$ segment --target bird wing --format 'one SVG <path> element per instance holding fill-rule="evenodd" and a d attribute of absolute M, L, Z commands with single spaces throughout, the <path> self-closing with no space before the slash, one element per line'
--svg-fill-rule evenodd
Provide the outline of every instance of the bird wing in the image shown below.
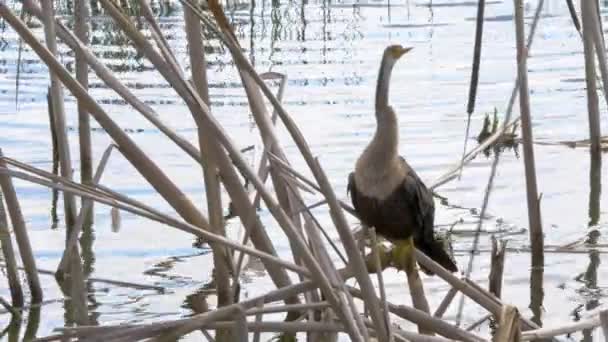
<path fill-rule="evenodd" d="M 431 192 L 422 181 L 416 173 L 407 163 L 404 158 L 400 158 L 406 168 L 407 172 L 406 176 L 402 184 L 403 194 L 409 199 L 406 201 L 410 207 L 409 212 L 415 214 L 415 221 L 422 230 L 420 237 L 427 241 L 433 241 L 434 239 L 433 231 L 434 223 L 434 210 L 435 210 L 433 197 Z"/>
<path fill-rule="evenodd" d="M 351 201 L 356 212 L 357 210 L 358 212 L 356 196 L 357 193 L 355 181 L 355 174 L 356 173 L 352 172 L 349 175 L 348 180 L 347 191 L 347 195 L 350 195 L 351 199 Z"/>

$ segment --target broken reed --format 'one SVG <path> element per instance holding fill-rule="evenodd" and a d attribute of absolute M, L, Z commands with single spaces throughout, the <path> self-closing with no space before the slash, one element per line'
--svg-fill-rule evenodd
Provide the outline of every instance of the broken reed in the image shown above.
<path fill-rule="evenodd" d="M 234 269 L 231 250 L 239 250 L 261 258 L 278 289 L 250 303 L 259 307 L 262 301 L 285 300 L 285 311 L 295 311 L 294 305 L 301 305 L 296 294 L 305 292 L 306 305 L 318 304 L 318 298 L 309 294 L 319 288 L 327 300 L 326 305 L 347 325 L 339 328 L 349 334 L 352 340 L 367 340 L 369 335 L 379 335 L 383 341 L 388 338 L 422 340 L 422 336 L 390 328 L 390 317 L 386 311 L 417 324 L 422 329 L 450 338 L 471 341 L 484 340 L 424 312 L 405 306 L 396 306 L 389 303 L 380 307 L 380 301 L 371 283 L 366 264 L 358 250 L 342 211 L 344 204 L 338 201 L 319 163 L 313 156 L 304 138 L 279 101 L 245 58 L 218 3 L 214 1 L 209 3 L 219 28 L 208 17 L 189 2 L 184 6 L 228 47 L 238 67 L 267 153 L 275 156 L 283 168 L 289 168 L 263 101 L 266 96 L 296 143 L 315 179 L 310 182 L 325 199 L 348 256 L 349 270 L 338 270 L 328 257 L 324 244 L 315 243 L 312 254 L 306 242 L 319 241 L 317 226 L 305 216 L 305 230 L 299 225 L 298 192 L 283 175 L 270 168 L 278 202 L 267 189 L 262 178 L 250 168 L 230 138 L 212 116 L 205 100 L 205 85 L 201 75 L 194 77 L 194 87 L 188 83 L 152 16 L 144 14 L 160 52 L 153 47 L 112 2 L 101 0 L 102 4 L 108 13 L 129 36 L 138 50 L 143 52 L 188 105 L 197 126 L 209 135 L 210 141 L 204 141 L 199 134 L 199 151 L 164 125 L 150 108 L 141 102 L 92 55 L 86 45 L 58 22 L 46 19 L 44 27 L 56 25 L 58 35 L 81 56 L 105 83 L 119 94 L 201 165 L 204 176 L 207 169 L 218 173 L 256 249 L 228 241 L 213 220 L 208 221 L 164 174 L 107 115 L 87 93 L 85 88 L 71 77 L 50 51 L 44 48 L 4 4 L 0 2 L 0 14 L 49 66 L 54 79 L 61 80 L 74 95 L 85 110 L 90 113 L 116 142 L 119 150 L 176 210 L 184 221 L 172 218 L 125 196 L 100 186 L 74 183 L 68 176 L 57 177 L 32 168 L 27 172 L 34 172 L 37 177 L 6 169 L 6 163 L 0 169 L 2 179 L 21 178 L 64 191 L 64 195 L 74 195 L 100 202 L 179 228 L 201 237 L 212 244 L 216 269 L 226 266 L 228 272 Z M 208 321 L 210 329 L 224 328 L 233 323 L 240 328 L 235 337 L 243 339 L 246 331 L 264 326 L 273 331 L 285 331 L 292 323 L 292 331 L 305 329 L 315 322 L 300 322 L 273 324 L 269 322 L 247 323 L 242 320 L 247 307 L 242 303 L 230 304 L 227 300 L 224 307 L 191 319 L 159 323 L 160 329 L 153 324 L 140 327 L 103 327 L 105 331 L 117 338 L 172 336 L 180 336 L 201 327 Z M 256 214 L 252 199 L 240 182 L 235 167 L 250 180 L 276 220 L 292 242 L 296 265 L 277 259 L 273 246 Z M 462 281 L 443 269 L 423 254 L 417 251 L 417 260 L 453 286 L 442 305 L 445 309 L 457 291 L 461 291 L 495 315 L 501 315 L 505 307 L 498 299 L 469 281 Z M 362 318 L 353 302 L 354 297 L 362 299 L 371 310 L 372 320 Z M 43 19 L 42 10 L 31 0 L 23 0 L 26 10 Z M 301 283 L 293 285 L 287 275 L 287 268 L 301 275 Z M 362 290 L 344 286 L 344 280 L 355 276 Z M 200 36 L 200 31 L 196 26 L 188 42 L 195 45 Z M 237 314 L 237 323 L 223 322 L 225 313 Z M 524 328 L 538 328 L 535 324 L 523 318 L 518 318 Z M 324 326 L 320 331 L 332 332 L 334 328 Z M 142 1 L 142 10 L 146 11 L 147 2 Z M 315 321 L 315 315 L 307 315 L 308 320 Z M 435 313 L 439 318 L 442 314 L 443 308 Z M 47 36 L 53 36 L 50 29 L 46 29 Z M 212 162 L 218 163 L 215 171 Z M 217 160 L 210 161 L 209 154 Z M 270 295 L 281 292 L 282 296 Z"/>

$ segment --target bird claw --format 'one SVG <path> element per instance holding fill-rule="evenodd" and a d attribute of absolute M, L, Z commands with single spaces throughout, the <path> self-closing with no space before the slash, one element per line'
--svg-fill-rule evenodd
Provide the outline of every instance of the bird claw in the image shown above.
<path fill-rule="evenodd" d="M 413 271 L 415 267 L 414 254 L 414 248 L 413 240 L 411 239 L 396 241 L 395 246 L 392 251 L 392 258 L 394 266 L 399 270 L 402 270 L 408 273 Z"/>

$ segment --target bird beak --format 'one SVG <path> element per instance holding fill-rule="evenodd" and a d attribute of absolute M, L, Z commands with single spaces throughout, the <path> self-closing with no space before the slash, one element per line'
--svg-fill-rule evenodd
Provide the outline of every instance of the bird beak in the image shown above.
<path fill-rule="evenodd" d="M 401 57 L 405 54 L 409 52 L 409 51 L 413 49 L 413 47 L 408 47 L 404 48 L 401 48 L 397 53 L 396 59 L 397 57 L 397 59 Z"/>

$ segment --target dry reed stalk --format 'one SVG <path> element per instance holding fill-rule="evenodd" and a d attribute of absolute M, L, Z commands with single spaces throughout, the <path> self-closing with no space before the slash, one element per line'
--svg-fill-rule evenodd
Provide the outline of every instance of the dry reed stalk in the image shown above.
<path fill-rule="evenodd" d="M 587 329 L 592 329 L 598 327 L 600 324 L 600 318 L 598 317 L 591 318 L 572 323 L 565 323 L 556 328 L 545 327 L 533 330 L 527 331 L 522 332 L 521 341 L 532 341 L 541 339 L 552 338 L 557 336 L 569 334 Z"/>
<path fill-rule="evenodd" d="M 354 305 L 354 300 L 343 286 L 344 282 L 340 273 L 336 270 L 328 253 L 320 236 L 319 231 L 323 232 L 325 237 L 346 265 L 347 262 L 335 245 L 328 236 L 321 225 L 311 211 L 307 209 L 302 210 L 298 208 L 298 211 L 302 213 L 304 220 L 304 227 L 308 237 L 308 241 L 314 255 L 321 263 L 330 275 L 332 280 L 343 292 L 343 296 L 353 312 L 358 312 Z M 319 311 L 308 310 L 307 314 L 310 321 L 315 321 L 319 320 L 324 321 L 330 320 L 333 315 L 329 310 Z M 289 182 L 287 184 L 290 190 L 290 194 L 300 207 L 305 207 L 305 203 L 300 194 L 296 192 L 295 185 Z M 325 333 L 321 335 L 314 333 L 307 337 L 313 340 L 318 339 L 329 341 L 333 341 L 337 339 L 336 333 Z M 318 291 L 316 289 L 305 293 L 305 299 L 310 304 L 317 304 L 320 300 Z M 358 328 L 354 328 L 348 327 L 349 331 L 358 329 L 362 331 L 366 330 L 364 324 L 359 315 L 355 313 L 354 320 Z M 351 319 L 347 324 L 353 324 Z"/>
<path fill-rule="evenodd" d="M 287 80 L 287 75 L 275 72 L 267 72 L 260 74 L 260 77 L 265 80 L 274 79 L 279 79 L 280 81 L 276 96 L 278 101 L 282 104 L 282 101 Z M 269 150 L 264 146 L 259 165 L 258 172 L 259 177 L 264 181 L 267 179 L 269 173 L 268 162 L 268 156 Z M 256 208 L 259 206 L 260 198 L 259 192 L 255 192 L 253 203 Z M 273 110 L 271 121 L 273 125 L 276 123 L 277 115 L 278 115 L 276 110 Z"/>
<path fill-rule="evenodd" d="M 492 314 L 488 314 L 484 316 L 471 324 L 466 328 L 466 331 L 471 331 L 475 329 L 488 320 L 493 316 Z"/>
<path fill-rule="evenodd" d="M 599 107 L 597 91 L 595 61 L 595 54 L 594 50 L 598 50 L 603 49 L 601 43 L 599 46 L 595 45 L 594 40 L 595 35 L 600 36 L 598 25 L 597 16 L 594 9 L 593 1 L 581 1 L 581 13 L 583 28 L 583 35 L 586 82 L 589 129 L 591 148 L 591 153 L 595 156 L 600 155 L 601 151 L 601 135 L 599 113 Z M 604 79 L 604 84 L 608 87 L 607 79 Z M 598 55 L 605 54 L 605 51 L 600 51 Z M 605 56 L 604 59 L 599 61 L 605 65 Z M 595 41 L 600 42 L 598 37 Z"/>
<path fill-rule="evenodd" d="M 389 342 L 393 341 L 395 339 L 393 338 L 392 325 L 390 319 L 390 313 L 388 309 L 388 302 L 386 294 L 382 272 L 380 256 L 378 249 L 378 242 L 376 232 L 374 227 L 368 230 L 371 240 L 373 257 L 377 275 L 379 291 L 380 291 L 380 299 L 383 305 L 383 312 L 385 316 L 385 320 L 387 325 L 387 331 L 389 335 Z"/>
<path fill-rule="evenodd" d="M 157 45 L 167 62 L 173 65 L 176 71 L 181 73 L 182 72 L 176 59 L 174 54 L 172 52 L 167 41 L 162 33 L 162 31 L 155 18 L 151 8 L 150 9 L 149 0 L 139 0 L 140 8 L 140 12 L 146 20 L 152 29 L 151 31 L 153 39 L 156 41 Z"/>
<path fill-rule="evenodd" d="M 112 73 L 82 42 L 63 25 L 60 21 L 56 21 L 57 33 L 60 38 L 74 51 L 83 55 L 89 65 L 106 85 L 113 90 L 170 139 L 190 156 L 199 163 L 203 163 L 199 151 L 188 141 L 180 136 L 158 119 L 159 115 L 149 106 L 140 100 L 112 74 Z M 31 0 L 23 0 L 22 2 L 25 9 L 42 21 L 43 16 L 40 7 Z"/>
<path fill-rule="evenodd" d="M 195 330 L 206 327 L 209 323 L 212 323 L 221 319 L 230 319 L 231 317 L 238 316 L 243 310 L 242 306 L 237 304 L 235 305 L 224 306 L 208 312 L 198 315 L 197 319 L 192 320 L 169 330 L 168 332 L 163 334 L 162 337 L 157 339 L 159 341 L 171 341 L 176 340 L 180 337 L 190 333 Z M 155 336 L 147 331 L 148 329 L 144 329 L 142 332 L 149 336 Z M 111 335 L 105 337 L 106 341 L 111 339 Z M 221 329 L 225 331 L 230 331 L 227 329 Z M 156 327 L 152 327 L 152 329 L 157 329 Z M 155 330 L 151 330 L 153 333 Z M 236 336 L 236 334 L 232 337 Z"/>
<path fill-rule="evenodd" d="M 505 241 L 499 243 L 493 235 L 492 240 L 491 267 L 489 277 L 489 291 L 497 297 L 497 298 L 501 298 L 503 274 L 506 251 L 506 246 L 507 242 Z"/>
<path fill-rule="evenodd" d="M 145 324 L 133 325 L 97 326 L 81 327 L 59 328 L 57 329 L 68 335 L 79 337 L 89 336 L 93 334 L 102 333 L 106 333 L 123 329 L 138 328 L 162 330 L 174 328 L 184 324 L 195 322 L 199 322 L 204 319 L 208 319 L 208 313 L 203 314 L 199 314 L 193 317 L 169 321 Z M 310 281 L 306 282 L 293 285 L 272 291 L 260 296 L 245 300 L 235 304 L 217 309 L 224 311 L 235 308 L 240 305 L 246 308 L 253 308 L 261 302 L 268 303 L 283 300 L 314 288 L 314 284 Z"/>
<path fill-rule="evenodd" d="M 441 337 L 425 335 L 422 335 L 407 331 L 403 330 L 397 330 L 393 335 L 396 341 L 403 342 L 454 342 L 458 340 L 448 339 Z"/>
<path fill-rule="evenodd" d="M 50 69 L 51 87 L 50 96 L 52 99 L 52 105 L 54 118 L 53 127 L 56 132 L 59 156 L 61 168 L 60 167 L 61 175 L 66 178 L 72 179 L 73 175 L 69 146 L 69 140 L 67 134 L 67 130 L 64 106 L 64 96 L 60 81 L 56 75 Z M 55 31 L 55 19 L 53 4 L 53 0 L 42 0 L 40 1 L 44 15 L 42 21 L 44 25 L 45 38 L 48 50 L 53 56 L 57 56 L 57 45 Z M 76 207 L 74 199 L 71 194 L 64 193 L 65 220 L 68 234 L 75 220 Z"/>
<path fill-rule="evenodd" d="M 15 317 L 21 318 L 21 313 L 7 301 L 2 297 L 0 295 L 0 305 L 1 305 L 9 312 Z"/>
<path fill-rule="evenodd" d="M 69 73 L 45 47 L 40 44 L 30 31 L 12 12 L 6 5 L 0 3 L 0 14 L 33 49 L 74 95 L 77 99 L 81 99 L 91 114 L 114 140 L 123 154 L 131 163 L 171 206 L 187 221 L 204 229 L 209 229 L 209 225 L 206 219 L 188 199 L 162 171 L 130 138 L 105 112 L 89 94 L 71 77 Z"/>
<path fill-rule="evenodd" d="M 165 291 L 164 287 L 144 284 L 124 281 L 114 280 L 105 278 L 93 277 L 88 277 L 87 280 L 93 282 L 103 283 L 123 287 L 127 287 L 139 290 L 149 290 L 156 291 L 160 293 L 164 293 Z M 42 269 L 39 268 L 37 273 L 52 276 L 56 275 L 54 271 Z M 5 267 L 5 264 L 0 263 L 0 267 Z"/>
<path fill-rule="evenodd" d="M 73 188 L 81 191 L 90 193 L 94 194 L 98 194 L 99 192 L 96 188 L 86 185 L 65 179 L 52 173 L 42 170 L 21 162 L 17 160 L 5 157 L 0 157 L 2 159 L 9 165 L 13 166 L 27 172 L 41 177 L 45 179 L 51 180 L 57 183 L 68 184 Z M 117 199 L 121 196 L 114 196 L 114 193 L 108 192 L 100 194 L 111 199 Z M 102 188 L 102 185 L 96 186 Z"/>
<path fill-rule="evenodd" d="M 325 239 L 330 245 L 334 251 L 340 259 L 345 265 L 349 263 L 348 262 L 329 235 L 316 218 L 313 214 L 310 208 L 305 205 L 304 201 L 301 197 L 297 199 L 300 201 L 299 204 L 303 209 L 298 210 L 304 214 L 305 224 L 309 224 L 311 228 L 314 227 L 320 231 L 323 235 Z M 290 189 L 294 186 L 290 184 Z"/>
<path fill-rule="evenodd" d="M 369 309 L 374 326 L 380 340 L 384 341 L 388 340 L 387 324 L 381 311 L 379 301 L 367 270 L 366 264 L 357 247 L 357 244 L 348 226 L 346 219 L 329 182 L 317 159 L 315 159 L 313 164 L 310 165 L 316 177 L 323 194 L 328 201 L 331 216 L 339 234 L 348 258 L 348 266 L 354 271 L 354 275 L 361 288 L 364 300 Z"/>
<path fill-rule="evenodd" d="M 203 168 L 203 172 L 208 210 L 210 223 L 217 233 L 225 236 L 225 225 L 223 217 L 221 190 L 217 165 L 212 145 L 212 137 L 199 124 L 198 129 L 199 147 L 203 157 L 207 160 Z M 202 29 L 200 22 L 190 10 L 184 8 L 184 17 L 189 48 L 188 50 L 192 72 L 192 78 L 196 91 L 205 104 L 210 108 L 209 94 L 206 70 L 206 61 L 202 36 Z M 214 272 L 219 306 L 231 304 L 234 298 L 233 289 L 230 284 L 230 276 L 233 266 L 232 254 L 225 252 L 219 253 L 214 253 Z M 167 45 L 147 5 L 146 17 L 163 41 Z M 168 60 L 172 57 L 172 61 L 177 64 L 172 53 L 164 57 Z M 228 332 L 218 332 L 218 340 L 223 341 L 222 335 Z M 230 258 L 228 264 L 221 258 Z M 235 278 L 235 286 L 239 280 Z M 141 0 L 142 3 L 147 3 L 146 0 Z M 167 46 L 164 50 L 169 50 Z"/>
<path fill-rule="evenodd" d="M 464 275 L 466 278 L 470 277 L 474 264 L 475 253 L 478 248 L 479 240 L 482 229 L 494 182 L 500 160 L 500 155 L 497 153 L 493 161 L 489 178 L 484 194 L 483 200 L 476 229 L 474 233 L 474 240 L 470 251 L 468 264 Z M 460 325 L 461 320 L 464 309 L 465 296 L 462 296 L 460 301 L 456 319 L 456 325 Z M 503 126 L 503 130 L 505 130 L 507 126 Z"/>
<path fill-rule="evenodd" d="M 246 310 L 246 315 L 260 315 L 272 313 L 277 313 L 289 311 L 304 311 L 314 309 L 322 309 L 329 308 L 330 304 L 325 301 L 320 302 L 300 304 L 285 305 L 275 306 L 268 306 L 264 307 L 262 302 L 258 303 L 257 307 Z"/>
<path fill-rule="evenodd" d="M 457 288 L 451 287 L 448 291 L 448 292 L 440 304 L 435 311 L 433 315 L 434 317 L 441 318 L 445 313 L 458 292 Z"/>
<path fill-rule="evenodd" d="M 242 83 L 245 89 L 253 116 L 256 123 L 259 128 L 261 137 L 264 145 L 264 153 L 263 158 L 269 153 L 273 153 L 287 163 L 288 163 L 274 130 L 274 124 L 276 120 L 276 110 L 273 114 L 272 118 L 268 115 L 266 106 L 257 86 L 248 74 L 240 71 Z M 302 201 L 301 196 L 297 188 L 288 190 L 290 180 L 287 179 L 280 174 L 276 168 L 269 167 L 264 169 L 269 171 L 272 182 L 280 205 L 290 218 L 298 233 L 303 237 L 303 227 L 300 212 L 297 206 L 298 201 Z M 289 240 L 293 257 L 296 264 L 302 264 L 302 259 L 295 244 L 295 241 Z M 315 295 L 312 293 L 305 296 L 306 302 L 314 301 Z M 335 269 L 331 270 L 330 263 L 327 263 L 325 269 L 329 272 L 335 272 Z M 216 17 L 223 15 L 222 9 L 214 11 Z M 260 168 L 264 168 L 264 159 L 260 164 Z M 261 176 L 265 178 L 268 172 L 264 172 Z M 216 5 L 211 8 L 219 9 Z M 281 87 L 278 92 L 282 92 Z M 300 281 L 305 280 L 300 277 Z M 223 21 L 215 19 L 219 22 Z"/>
<path fill-rule="evenodd" d="M 605 342 L 608 342 L 608 310 L 602 310 L 599 314 L 600 319 L 600 323 L 602 327 L 602 331 L 604 336 Z"/>
<path fill-rule="evenodd" d="M 80 328 L 70 328 L 60 329 L 69 333 L 81 331 L 90 336 L 95 335 L 106 340 L 118 337 L 129 337 L 135 334 L 141 338 L 153 336 L 170 328 L 171 332 L 166 334 L 162 337 L 168 338 L 172 338 L 185 335 L 204 326 L 206 329 L 231 328 L 224 326 L 215 326 L 207 323 L 217 320 L 230 315 L 240 308 L 250 308 L 256 306 L 260 301 L 269 302 L 286 299 L 307 289 L 303 284 L 296 284 L 285 288 L 272 291 L 264 295 L 219 308 L 216 310 L 197 315 L 189 318 L 175 320 L 148 324 L 110 327 L 89 327 L 84 329 Z M 286 325 L 294 327 L 302 323 L 292 323 Z M 99 330 L 99 334 L 95 333 Z"/>
<path fill-rule="evenodd" d="M 503 304 L 500 299 L 486 289 L 482 287 L 474 281 L 464 278 L 464 282 L 470 286 L 480 294 L 484 296 L 491 301 L 492 301 L 498 305 L 502 308 Z M 525 330 L 537 329 L 541 327 L 533 321 L 519 315 L 522 325 L 522 329 Z M 534 279 L 530 280 L 534 282 Z M 532 302 L 534 301 L 532 298 Z"/>
<path fill-rule="evenodd" d="M 520 312 L 514 307 L 509 305 L 505 305 L 502 309 L 499 322 L 499 326 L 493 341 L 502 342 L 519 342 L 521 339 L 521 331 L 519 328 L 520 321 L 518 317 Z"/>
<path fill-rule="evenodd" d="M 348 331 L 352 331 L 359 334 L 358 338 L 364 341 L 369 339 L 368 333 L 363 321 L 356 308 L 352 297 L 344 286 L 345 282 L 341 275 L 336 269 L 330 257 L 325 248 L 317 229 L 315 225 L 317 221 L 312 219 L 312 214 L 308 212 L 303 215 L 306 219 L 304 225 L 308 235 L 311 248 L 315 256 L 321 265 L 326 271 L 330 280 L 336 288 L 340 288 L 340 295 L 342 303 L 349 306 L 343 311 L 347 319 L 341 321 L 344 322 Z"/>
<path fill-rule="evenodd" d="M 527 195 L 528 217 L 529 224 L 531 245 L 533 252 L 532 259 L 533 263 L 532 267 L 541 267 L 544 265 L 543 246 L 543 231 L 541 219 L 540 206 L 537 185 L 533 141 L 528 84 L 527 71 L 527 50 L 525 43 L 523 4 L 523 0 L 514 0 L 516 35 L 518 78 L 520 82 L 520 91 L 519 98 L 520 102 L 521 124 L 523 143 L 524 161 Z"/>
<path fill-rule="evenodd" d="M 321 188 L 315 183 L 311 180 L 294 169 L 289 165 L 285 163 L 280 159 L 275 156 L 271 153 L 268 153 L 268 155 L 276 165 L 278 165 L 284 170 L 296 178 L 300 180 L 305 184 L 309 186 L 314 190 L 322 194 Z M 343 201 L 339 200 L 339 205 L 346 211 L 353 216 L 359 218 L 355 211 L 353 207 L 349 204 Z M 316 204 L 317 205 L 327 204 L 328 203 L 326 199 Z M 311 206 L 309 209 L 313 208 Z"/>
<path fill-rule="evenodd" d="M 467 282 L 459 279 L 420 251 L 416 250 L 417 261 L 437 275 L 439 277 L 443 279 L 453 287 L 457 289 L 483 307 L 491 313 L 496 316 L 500 315 L 502 305 L 499 300 L 494 297 L 486 291 L 472 282 Z M 534 329 L 539 327 L 536 324 L 524 318 L 521 319 L 525 327 Z"/>
<path fill-rule="evenodd" d="M 55 275 L 57 279 L 62 279 L 67 271 L 68 261 L 70 258 L 73 251 L 77 252 L 77 244 L 80 233 L 88 217 L 92 216 L 93 205 L 93 201 L 89 200 L 83 199 L 83 204 L 72 229 L 68 236 L 66 247 L 58 265 Z M 110 145 L 104 152 L 94 176 L 88 183 L 89 185 L 94 186 L 99 183 L 108 161 L 114 145 Z"/>
<path fill-rule="evenodd" d="M 36 263 L 27 230 L 18 199 L 11 177 L 5 174 L 0 175 L 0 185 L 8 211 L 10 216 L 13 229 L 19 249 L 20 256 L 25 269 L 33 303 L 38 303 L 42 301 L 43 295 L 37 271 Z M 6 162 L 1 157 L 4 157 L 0 148 L 0 168 L 6 168 Z M 0 8 L 4 5 L 1 3 Z"/>
<path fill-rule="evenodd" d="M 112 199 L 76 189 L 42 179 L 20 172 L 13 171 L 4 167 L 0 167 L 0 175 L 7 175 L 51 188 L 54 188 L 63 191 L 70 191 L 75 195 L 91 199 L 98 202 L 162 223 L 203 238 L 210 241 L 226 245 L 227 247 L 242 251 L 268 262 L 269 264 L 309 276 L 309 271 L 300 266 L 292 264 L 275 256 L 240 244 L 205 230 L 186 222 L 180 221 L 164 214 L 143 209 L 124 204 Z M 0 13 L 3 10 L 0 4 Z"/>
<path fill-rule="evenodd" d="M 248 338 L 249 328 L 247 320 L 245 314 L 245 312 L 241 306 L 237 312 L 237 318 L 235 322 L 235 337 L 234 342 L 248 342 Z"/>
<path fill-rule="evenodd" d="M 90 118 L 84 106 L 79 103 L 78 106 L 80 161 L 81 165 L 80 171 L 81 175 L 81 183 L 85 184 L 91 182 L 93 178 L 92 150 L 91 143 Z M 75 23 L 75 34 L 84 45 L 89 45 L 89 27 L 88 23 L 90 14 L 88 1 L 84 0 L 75 0 L 75 13 L 74 17 Z M 76 52 L 75 56 L 76 64 L 76 77 L 78 81 L 85 90 L 88 90 L 88 82 L 89 84 L 88 71 L 89 71 L 85 56 L 80 52 Z M 87 222 L 92 223 L 94 218 L 93 209 L 90 209 L 90 213 Z"/>
<path fill-rule="evenodd" d="M 455 166 L 436 180 L 430 184 L 429 188 L 433 190 L 438 187 L 445 184 L 456 177 L 462 168 L 468 163 L 475 158 L 475 156 L 496 142 L 503 134 L 506 130 L 510 128 L 519 121 L 519 117 L 510 120 L 514 103 L 520 88 L 519 76 L 517 76 L 508 102 L 504 121 L 499 129 L 471 151 Z M 540 19 L 542 10 L 544 7 L 544 0 L 539 0 L 536 9 L 533 21 L 530 28 L 526 46 L 527 51 L 529 52 L 532 46 L 534 39 L 537 26 Z"/>
<path fill-rule="evenodd" d="M 114 5 L 105 0 L 101 2 L 107 11 L 132 40 L 137 48 L 144 53 L 157 69 L 182 97 L 186 102 L 197 124 L 203 126 L 208 133 L 214 135 L 218 139 L 212 139 L 214 143 L 223 145 L 232 159 L 231 161 L 220 146 L 211 146 L 217 150 L 217 161 L 226 189 L 233 200 L 244 225 L 250 225 L 254 224 L 258 227 L 262 227 L 243 187 L 233 167 L 233 163 L 250 179 L 254 180 L 254 184 L 258 189 L 264 189 L 263 197 L 268 206 L 281 225 L 291 232 L 290 222 L 257 178 L 232 141 L 217 122 L 210 114 L 207 107 L 190 84 L 178 74 L 174 73 L 163 58 L 155 51 L 146 39 Z M 253 229 L 252 241 L 256 247 L 269 253 L 276 254 L 273 246 L 264 229 Z M 291 282 L 285 271 L 270 263 L 264 263 L 271 277 L 278 287 L 289 285 Z M 290 302 L 298 302 L 295 297 Z"/>
<path fill-rule="evenodd" d="M 597 1 L 589 1 L 589 11 L 593 11 L 593 15 L 583 17 L 583 18 L 592 21 L 589 24 L 588 29 L 590 29 L 597 56 L 598 63 L 602 80 L 605 101 L 608 105 L 608 68 L 606 60 L 606 55 L 604 38 L 602 32 L 601 17 Z M 599 130 L 599 116 L 594 124 L 597 124 Z M 596 133 L 601 137 L 601 132 Z"/>
<path fill-rule="evenodd" d="M 17 267 L 17 263 L 15 253 L 13 246 L 6 213 L 4 205 L 4 201 L 2 191 L 0 191 L 0 241 L 3 255 L 6 265 L 7 278 L 11 295 L 12 306 L 17 307 L 23 307 L 24 303 L 23 293 Z"/>
<path fill-rule="evenodd" d="M 464 163 L 469 135 L 470 129 L 471 116 L 474 111 L 479 80 L 479 72 L 481 60 L 482 44 L 483 29 L 485 5 L 485 0 L 479 0 L 477 6 L 476 24 L 472 67 L 467 106 L 467 123 L 465 133 L 461 163 Z M 461 167 L 460 172 L 463 171 Z"/>
<path fill-rule="evenodd" d="M 313 156 L 307 143 L 297 126 L 278 101 L 272 92 L 253 68 L 242 52 L 226 20 L 222 24 L 221 17 L 215 16 L 225 33 L 218 32 L 213 25 L 206 21 L 203 15 L 198 16 L 207 26 L 212 31 L 226 44 L 239 68 L 250 76 L 271 103 L 295 142 L 328 200 L 332 217 L 349 257 L 349 263 L 356 271 L 356 277 L 365 294 L 366 300 L 369 300 L 372 318 L 381 338 L 387 338 L 383 316 L 380 311 L 380 306 L 374 291 L 369 275 L 366 270 L 365 263 L 361 255 L 357 250 L 355 241 L 351 233 L 334 193 L 317 161 Z M 221 9 L 215 11 L 215 14 L 222 14 Z M 192 7 L 187 2 L 183 1 L 187 6 Z M 252 178 L 257 178 L 253 173 Z"/>
<path fill-rule="evenodd" d="M 408 285 L 410 290 L 410 294 L 414 308 L 424 312 L 430 315 L 430 310 L 428 302 L 425 295 L 424 288 L 423 284 L 418 271 L 416 264 L 416 258 L 413 256 L 411 257 L 409 269 L 406 269 L 406 273 Z M 418 329 L 421 334 L 432 335 L 432 331 L 430 331 L 419 325 Z"/>
<path fill-rule="evenodd" d="M 478 342 L 485 341 L 484 339 L 469 332 L 463 330 L 441 319 L 432 316 L 420 310 L 407 306 L 388 303 L 389 311 L 401 318 L 423 327 L 444 337 L 450 339 L 472 342 Z M 350 291 L 353 295 L 353 296 L 361 298 L 361 290 L 349 287 Z"/>
<path fill-rule="evenodd" d="M 258 314 L 256 312 L 255 323 L 259 323 L 262 322 L 263 316 L 264 302 L 263 300 L 259 300 L 257 304 L 256 305 L 256 309 L 258 310 Z M 259 331 L 255 332 L 254 332 L 252 340 L 252 342 L 260 342 L 260 339 L 261 335 Z"/>
<path fill-rule="evenodd" d="M 581 34 L 581 27 L 580 22 L 578 18 L 574 4 L 572 0 L 566 0 L 571 19 L 574 25 L 576 30 Z"/>
<path fill-rule="evenodd" d="M 481 59 L 482 40 L 483 32 L 484 15 L 485 5 L 485 0 L 478 0 L 475 33 L 473 61 L 468 100 L 467 109 L 469 120 L 471 115 L 474 111 L 479 75 L 479 71 Z"/>
<path fill-rule="evenodd" d="M 53 174 L 58 175 L 59 173 L 59 156 L 57 138 L 55 128 L 52 102 L 50 86 L 48 87 L 47 96 L 47 106 L 49 117 L 51 137 L 52 149 L 52 170 Z M 56 228 L 59 220 L 57 212 L 58 192 L 54 190 L 52 191 L 51 208 L 51 213 L 52 227 Z M 24 11 L 22 14 L 26 12 Z"/>
<path fill-rule="evenodd" d="M 270 332 L 294 333 L 301 332 L 344 332 L 345 328 L 341 325 L 336 323 L 298 322 L 263 322 L 259 323 L 253 322 L 249 322 L 248 327 L 249 331 Z M 229 322 L 223 322 L 215 322 L 205 325 L 205 328 L 210 329 L 220 329 L 233 328 L 238 323 L 233 321 Z"/>
<path fill-rule="evenodd" d="M 88 300 L 84 273 L 78 246 L 76 246 L 72 255 L 70 258 L 70 263 L 69 267 L 70 271 L 69 284 L 69 295 L 71 299 L 71 304 L 73 307 L 74 313 L 73 311 L 74 321 L 79 325 L 85 325 L 89 324 L 89 314 L 87 302 Z"/>
<path fill-rule="evenodd" d="M 243 71 L 238 61 L 236 64 L 240 74 L 242 83 L 245 90 L 250 108 L 259 131 L 266 151 L 274 154 L 286 162 L 287 160 L 274 130 L 273 122 L 267 112 L 267 109 L 259 90 L 251 76 L 247 73 Z M 300 194 L 296 191 L 290 193 L 288 190 L 288 184 L 283 177 L 280 176 L 274 168 L 270 168 L 270 175 L 279 204 L 282 209 L 289 218 L 295 230 L 292 234 L 300 235 L 303 241 L 302 223 L 301 218 L 298 212 L 296 202 Z M 217 1 L 208 1 L 209 7 L 215 18 L 220 28 L 232 43 L 237 47 L 239 46 L 238 40 L 236 39 L 221 7 Z M 300 265 L 304 263 L 300 244 L 299 240 L 289 239 L 291 250 L 295 263 Z M 336 272 L 333 263 L 328 263 L 329 269 L 326 269 L 327 272 Z M 301 281 L 305 279 L 300 278 Z"/>
<path fill-rule="evenodd" d="M 268 157 L 266 147 L 265 147 L 261 157 L 260 164 L 258 168 L 258 175 L 262 182 L 265 183 L 269 174 Z M 281 80 L 277 96 L 281 102 L 286 81 L 286 76 L 278 73 L 267 73 L 263 75 L 265 79 L 278 78 Z M 244 254 L 241 253 L 237 258 L 236 267 L 236 277 L 239 278 L 244 262 Z M 253 204 L 252 204 L 255 209 L 259 208 L 261 197 L 259 191 L 255 191 L 253 196 L 250 196 Z M 248 244 L 251 235 L 251 231 L 248 226 L 245 226 L 245 231 L 242 240 L 242 244 Z M 184 10 L 189 11 L 187 12 L 196 15 L 189 7 L 184 6 Z M 276 119 L 276 111 L 271 119 L 274 126 Z M 196 19 L 200 26 L 200 20 Z"/>

